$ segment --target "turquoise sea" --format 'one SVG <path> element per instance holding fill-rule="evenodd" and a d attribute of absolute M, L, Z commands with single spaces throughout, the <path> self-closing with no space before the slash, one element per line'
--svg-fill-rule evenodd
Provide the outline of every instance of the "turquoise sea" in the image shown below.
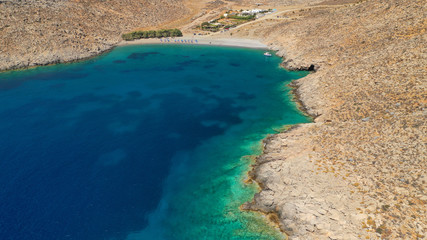
<path fill-rule="evenodd" d="M 297 109 L 292 101 L 287 84 L 292 80 L 305 76 L 308 72 L 289 72 L 279 67 L 280 57 L 263 57 L 263 50 L 208 46 L 147 45 L 119 47 L 104 55 L 82 62 L 42 67 L 26 70 L 0 73 L 0 239 L 38 240 L 55 239 L 97 240 L 134 239 L 182 240 L 187 239 L 237 239 L 241 240 L 282 239 L 282 235 L 267 223 L 261 214 L 240 211 L 239 206 L 252 198 L 258 190 L 256 185 L 244 183 L 254 155 L 261 153 L 261 140 L 267 135 L 281 130 L 283 125 L 309 121 Z"/>

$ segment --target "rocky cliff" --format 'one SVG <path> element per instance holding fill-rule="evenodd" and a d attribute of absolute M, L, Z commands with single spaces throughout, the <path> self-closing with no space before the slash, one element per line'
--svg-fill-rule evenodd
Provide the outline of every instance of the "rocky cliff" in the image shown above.
<path fill-rule="evenodd" d="M 140 27 L 154 26 L 183 17 L 188 11 L 183 4 L 183 0 L 159 0 L 153 1 L 133 0 L 4 0 L 0 2 L 0 70 L 26 67 L 73 60 L 96 55 L 112 47 L 119 42 L 121 33 Z"/>

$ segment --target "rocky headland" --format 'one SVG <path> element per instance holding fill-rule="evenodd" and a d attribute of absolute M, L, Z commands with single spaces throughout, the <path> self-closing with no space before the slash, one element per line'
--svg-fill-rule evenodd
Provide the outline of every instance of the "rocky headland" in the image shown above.
<path fill-rule="evenodd" d="M 427 217 L 426 137 L 427 15 L 427 2 L 420 0 L 340 0 L 314 1 L 305 0 L 221 1 L 164 0 L 154 1 L 73 0 L 39 1 L 30 0 L 16 1 L 0 1 L 0 70 L 19 68 L 73 60 L 96 55 L 117 45 L 120 41 L 120 34 L 137 28 L 166 25 L 179 26 L 191 35 L 194 26 L 234 6 L 254 6 L 260 2 L 266 7 L 278 8 L 276 13 L 222 33 L 211 34 L 210 39 L 241 38 L 260 40 L 284 58 L 283 67 L 293 70 L 314 70 L 311 74 L 292 83 L 297 101 L 302 109 L 313 118 L 313 122 L 292 127 L 288 131 L 268 137 L 264 142 L 264 154 L 260 156 L 249 175 L 260 184 L 262 191 L 256 195 L 253 201 L 242 205 L 243 209 L 263 212 L 293 239 L 426 239 Z"/>

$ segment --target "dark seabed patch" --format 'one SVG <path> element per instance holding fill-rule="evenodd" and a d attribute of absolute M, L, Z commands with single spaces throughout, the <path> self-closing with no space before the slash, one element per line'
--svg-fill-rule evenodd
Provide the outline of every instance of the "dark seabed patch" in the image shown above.
<path fill-rule="evenodd" d="M 54 84 L 49 87 L 52 89 L 62 89 L 67 85 L 64 83 L 60 83 L 58 84 Z"/>
<path fill-rule="evenodd" d="M 113 62 L 113 63 L 118 64 L 123 64 L 127 62 L 124 60 L 116 60 L 114 61 Z"/>
<path fill-rule="evenodd" d="M 141 92 L 137 91 L 132 91 L 128 92 L 128 95 L 133 98 L 138 98 L 142 96 Z"/>
<path fill-rule="evenodd" d="M 159 52 L 145 52 L 141 53 L 134 53 L 130 54 L 127 58 L 129 59 L 136 60 L 144 60 L 147 56 L 154 55 L 158 55 L 161 53 Z"/>
<path fill-rule="evenodd" d="M 209 65 L 204 65 L 203 68 L 208 69 L 213 68 L 217 66 L 217 64 L 207 64 Z"/>
<path fill-rule="evenodd" d="M 243 92 L 240 92 L 238 95 L 238 99 L 243 100 L 251 100 L 255 98 L 256 96 L 255 94 L 251 94 Z"/>
<path fill-rule="evenodd" d="M 204 95 L 208 95 L 212 92 L 211 91 L 205 90 L 199 87 L 194 87 L 191 89 L 193 93 L 198 93 Z"/>
<path fill-rule="evenodd" d="M 193 66 L 201 61 L 195 60 L 187 60 L 189 61 L 179 62 L 178 65 L 182 67 Z"/>
<path fill-rule="evenodd" d="M 22 84 L 23 84 L 23 82 L 25 81 L 21 80 L 15 79 L 17 80 L 3 80 L 0 85 L 0 90 L 7 90 L 12 89 L 18 87 Z"/>
<path fill-rule="evenodd" d="M 155 71 L 159 71 L 174 72 L 180 72 L 184 70 L 185 68 L 181 66 L 172 66 L 168 67 L 156 67 L 151 70 Z"/>
<path fill-rule="evenodd" d="M 177 59 L 185 58 L 189 58 L 191 57 L 187 55 L 175 54 L 174 57 L 178 58 Z"/>

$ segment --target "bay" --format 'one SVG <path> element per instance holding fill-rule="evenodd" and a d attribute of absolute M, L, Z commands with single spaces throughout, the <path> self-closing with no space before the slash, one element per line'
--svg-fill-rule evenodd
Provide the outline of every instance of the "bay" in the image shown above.
<path fill-rule="evenodd" d="M 258 190 L 256 185 L 243 183 L 255 155 L 261 153 L 261 141 L 266 135 L 277 132 L 284 125 L 309 121 L 297 109 L 292 101 L 286 84 L 292 80 L 305 76 L 308 72 L 289 72 L 279 67 L 281 59 L 277 57 L 265 58 L 262 50 L 226 47 L 145 45 L 119 47 L 108 53 L 90 60 L 69 64 L 62 64 L 19 71 L 0 73 L 0 210 L 0 239 L 7 239 L 218 239 L 282 239 L 282 235 L 268 224 L 261 214 L 240 211 L 239 206 L 252 198 Z"/>

